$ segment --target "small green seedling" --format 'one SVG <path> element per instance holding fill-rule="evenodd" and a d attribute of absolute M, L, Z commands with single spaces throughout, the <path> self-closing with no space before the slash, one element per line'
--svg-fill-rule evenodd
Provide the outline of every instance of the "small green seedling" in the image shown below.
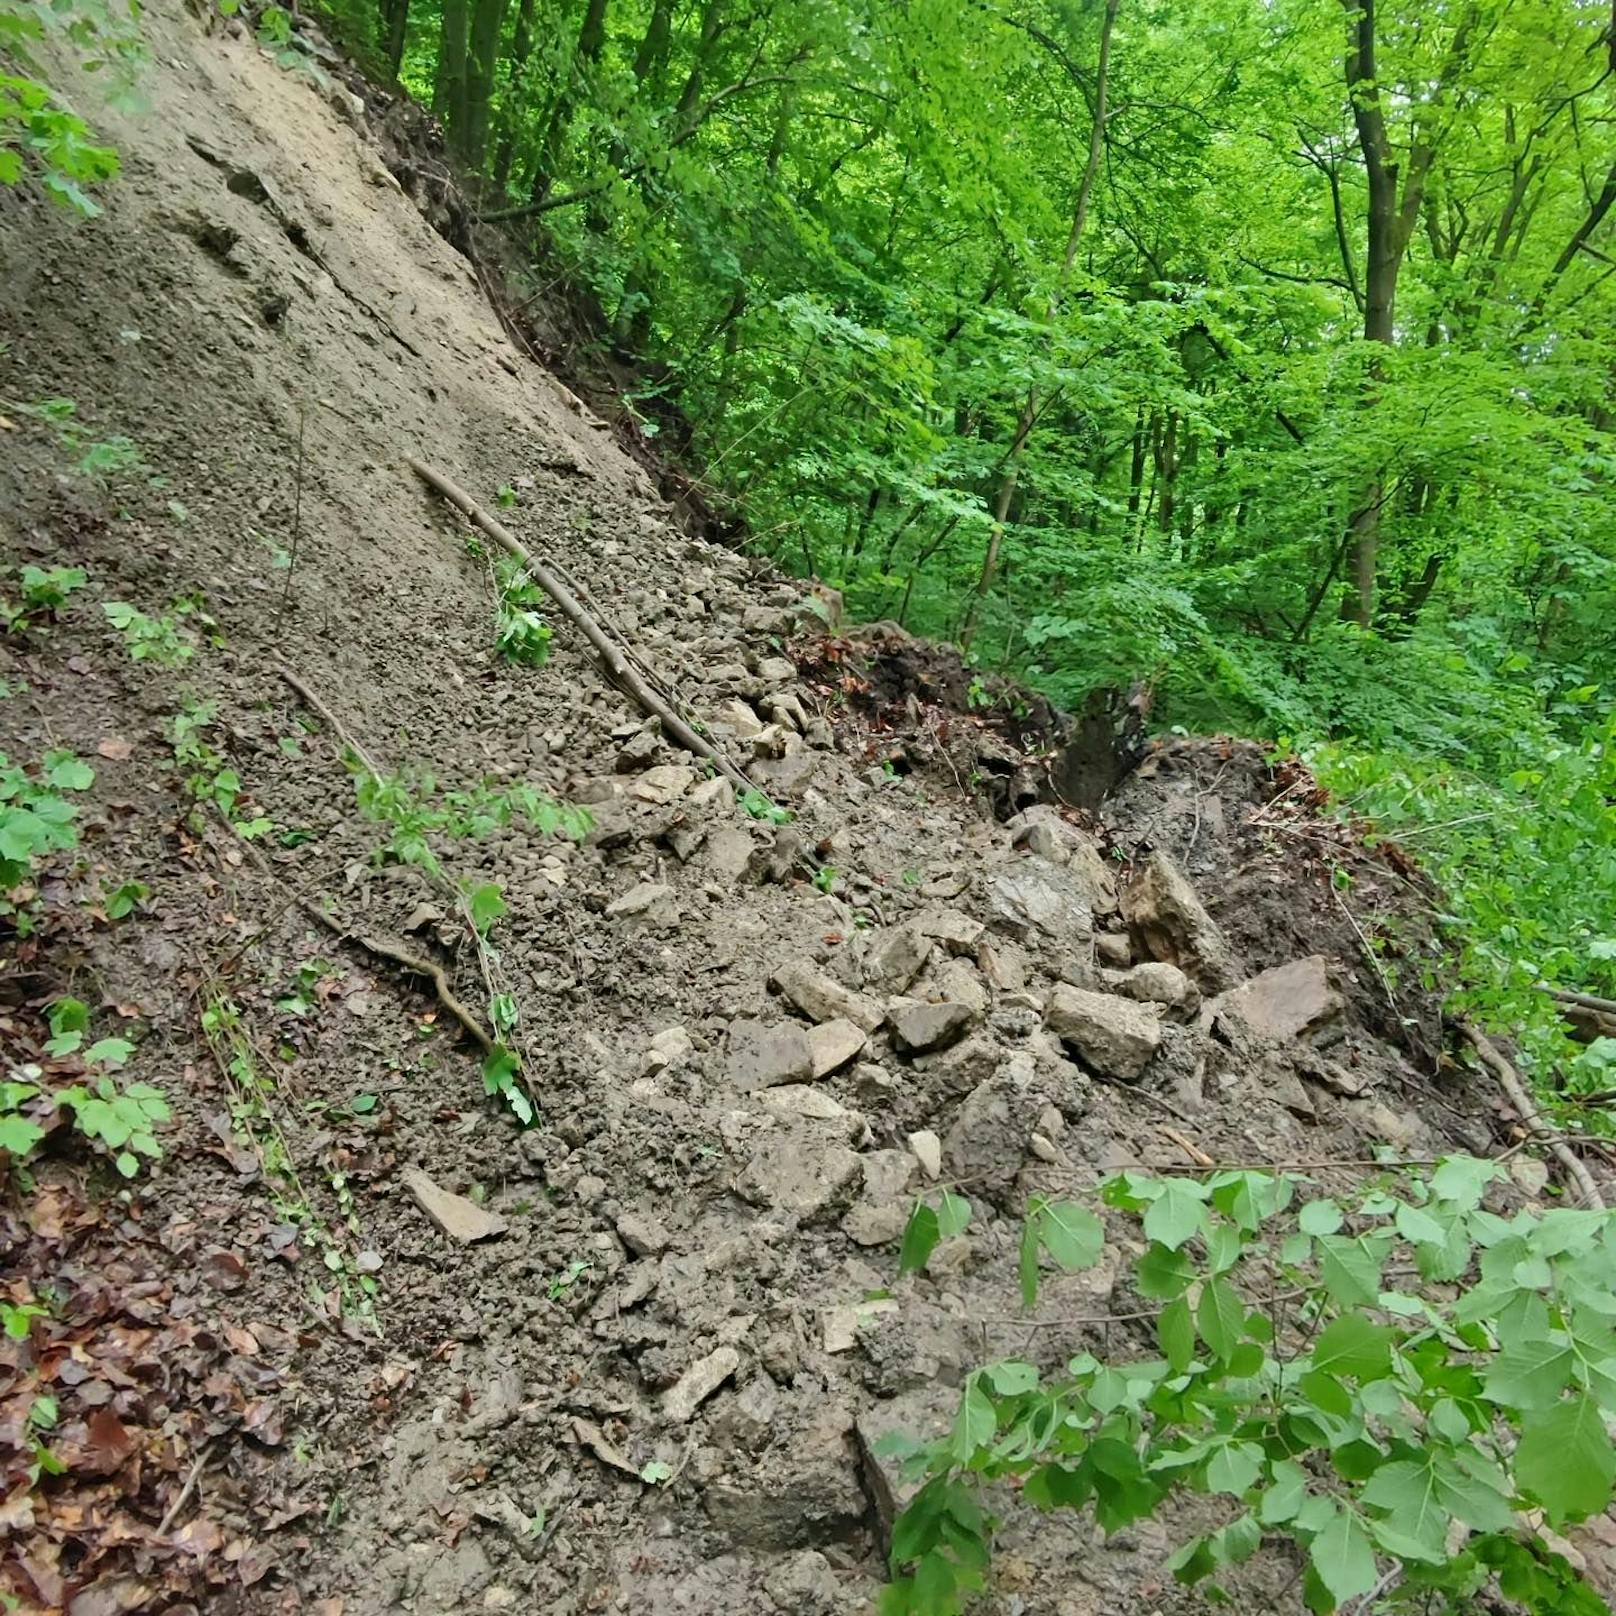
<path fill-rule="evenodd" d="M 122 636 L 132 661 L 149 661 L 167 669 L 181 666 L 195 655 L 195 647 L 181 636 L 175 617 L 152 618 L 125 601 L 103 602 L 103 611 L 112 625 Z"/>

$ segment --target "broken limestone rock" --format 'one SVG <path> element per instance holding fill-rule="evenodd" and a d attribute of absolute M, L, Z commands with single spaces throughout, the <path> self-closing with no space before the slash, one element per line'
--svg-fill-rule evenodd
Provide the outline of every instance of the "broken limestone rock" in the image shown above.
<path fill-rule="evenodd" d="M 657 1220 L 647 1215 L 630 1212 L 618 1217 L 616 1224 L 616 1232 L 629 1252 L 638 1257 L 659 1256 L 669 1246 L 671 1238 L 666 1228 Z"/>
<path fill-rule="evenodd" d="M 883 1021 L 883 1011 L 874 1001 L 827 976 L 804 959 L 790 961 L 776 969 L 770 979 L 771 985 L 811 1020 L 822 1023 L 840 1019 L 852 1022 L 866 1033 L 874 1031 Z"/>
<path fill-rule="evenodd" d="M 1124 971 L 1103 972 L 1101 977 L 1110 991 L 1139 1002 L 1160 1004 L 1172 1008 L 1192 1011 L 1199 1004 L 1200 994 L 1192 981 L 1176 966 L 1164 962 L 1149 961 Z"/>
<path fill-rule="evenodd" d="M 886 1297 L 867 1300 L 857 1303 L 825 1308 L 821 1318 L 823 1350 L 829 1354 L 839 1354 L 853 1349 L 857 1344 L 859 1330 L 885 1314 L 896 1314 L 901 1306 L 896 1299 Z"/>
<path fill-rule="evenodd" d="M 875 941 L 865 957 L 863 973 L 866 984 L 879 991 L 895 994 L 906 992 L 931 955 L 931 942 L 916 927 L 904 926 L 887 931 Z"/>
<path fill-rule="evenodd" d="M 904 1004 L 892 1009 L 887 1017 L 895 1043 L 900 1050 L 911 1054 L 941 1049 L 957 1041 L 975 1018 L 969 1006 L 953 1002 Z"/>
<path fill-rule="evenodd" d="M 469 1244 L 504 1234 L 509 1226 L 505 1218 L 465 1197 L 443 1189 L 419 1168 L 407 1168 L 401 1175 L 401 1182 L 440 1231 L 458 1243 Z"/>
<path fill-rule="evenodd" d="M 782 1432 L 779 1440 L 756 1460 L 751 1470 L 733 1467 L 706 1488 L 702 1498 L 713 1524 L 738 1546 L 766 1549 L 792 1549 L 849 1538 L 862 1531 L 868 1507 L 858 1476 L 852 1445 L 853 1414 L 843 1403 L 821 1405 L 804 1427 Z"/>
<path fill-rule="evenodd" d="M 1070 866 L 1073 874 L 1082 885 L 1089 905 L 1096 912 L 1107 913 L 1115 908 L 1117 894 L 1115 872 L 1105 859 L 1093 837 L 1066 818 L 1053 803 L 1034 803 L 1008 821 L 1013 846 L 1025 846 L 1033 853 L 1051 862 Z"/>
<path fill-rule="evenodd" d="M 1076 1051 L 1099 1075 L 1131 1082 L 1141 1074 L 1160 1046 L 1162 1036 L 1159 1012 L 1151 1008 L 1110 995 L 1059 985 L 1051 992 L 1046 1017 L 1048 1028 Z"/>
<path fill-rule="evenodd" d="M 938 1135 L 930 1130 L 920 1130 L 907 1135 L 908 1147 L 929 1179 L 935 1180 L 941 1175 L 942 1161 L 942 1144 Z"/>
<path fill-rule="evenodd" d="M 674 888 L 668 885 L 641 881 L 606 905 L 605 914 L 610 918 L 628 917 L 645 913 L 657 905 L 675 896 Z"/>
<path fill-rule="evenodd" d="M 962 958 L 951 958 L 938 967 L 932 979 L 936 993 L 944 1000 L 966 1006 L 978 1018 L 986 1014 L 990 1003 L 990 996 L 979 972 L 969 961 Z"/>
<path fill-rule="evenodd" d="M 663 1396 L 662 1405 L 663 1416 L 668 1422 L 678 1424 L 688 1423 L 700 1407 L 738 1368 L 741 1361 L 739 1352 L 733 1346 L 720 1346 L 709 1354 L 693 1363 Z"/>
<path fill-rule="evenodd" d="M 1029 1096 L 1010 1060 L 1002 1070 L 970 1091 L 949 1130 L 945 1145 L 945 1157 L 951 1175 L 985 1193 L 1006 1189 L 1014 1183 L 1024 1164 L 1039 1107 Z"/>
<path fill-rule="evenodd" d="M 867 1045 L 866 1033 L 849 1020 L 839 1018 L 810 1027 L 806 1032 L 812 1059 L 812 1077 L 817 1080 L 835 1072 L 857 1057 Z"/>
<path fill-rule="evenodd" d="M 777 1132 L 766 1139 L 739 1175 L 735 1189 L 744 1199 L 796 1217 L 804 1224 L 835 1215 L 850 1204 L 863 1171 L 862 1159 L 852 1150 L 830 1138 L 817 1137 L 805 1127 Z"/>
<path fill-rule="evenodd" d="M 714 725 L 726 727 L 739 741 L 748 742 L 761 733 L 764 725 L 749 704 L 737 698 L 732 698 L 718 706 L 713 716 Z"/>
<path fill-rule="evenodd" d="M 927 1088 L 944 1098 L 961 1096 L 992 1076 L 1000 1062 L 1001 1051 L 995 1043 L 983 1036 L 972 1036 L 948 1049 L 917 1057 L 913 1068 L 925 1076 Z"/>
<path fill-rule="evenodd" d="M 810 1084 L 787 1084 L 764 1090 L 761 1096 L 763 1105 L 768 1109 L 782 1115 L 822 1121 L 833 1121 L 852 1115 L 830 1095 Z"/>
<path fill-rule="evenodd" d="M 995 927 L 1032 947 L 1046 945 L 1062 958 L 1092 961 L 1093 913 L 1087 894 L 1067 868 L 1031 855 L 996 873 L 987 884 L 987 900 Z"/>
<path fill-rule="evenodd" d="M 733 1086 L 748 1090 L 809 1081 L 813 1076 L 813 1053 L 806 1031 L 793 1022 L 769 1023 L 743 1018 L 731 1023 L 728 1036 L 727 1073 Z"/>
<path fill-rule="evenodd" d="M 1318 954 L 1263 971 L 1220 997 L 1213 1008 L 1219 1020 L 1232 1019 L 1257 1036 L 1279 1043 L 1291 1042 L 1318 1030 L 1341 1013 L 1345 1006 L 1344 997 L 1329 984 L 1326 959 Z"/>
<path fill-rule="evenodd" d="M 958 911 L 940 906 L 934 906 L 922 913 L 915 923 L 915 928 L 922 936 L 941 944 L 950 954 L 972 954 L 986 931 L 983 925 Z"/>
<path fill-rule="evenodd" d="M 695 781 L 695 771 L 691 768 L 674 765 L 662 765 L 646 771 L 636 779 L 630 789 L 630 795 L 638 800 L 658 805 L 671 803 L 684 795 Z"/>
<path fill-rule="evenodd" d="M 957 1412 L 959 1393 L 942 1385 L 917 1389 L 869 1408 L 858 1417 L 856 1429 L 859 1453 L 871 1497 L 875 1502 L 883 1549 L 889 1549 L 893 1522 L 923 1484 L 922 1478 L 905 1478 L 903 1458 L 884 1452 L 885 1438 L 898 1434 L 926 1443 L 946 1434 Z"/>
<path fill-rule="evenodd" d="M 1150 957 L 1180 966 L 1205 991 L 1218 992 L 1236 979 L 1238 972 L 1229 944 L 1200 901 L 1184 872 L 1163 852 L 1155 849 L 1136 866 L 1120 894 L 1121 909 L 1135 940 Z"/>
<path fill-rule="evenodd" d="M 1095 944 L 1098 961 L 1102 967 L 1118 970 L 1126 970 L 1133 962 L 1131 939 L 1124 933 L 1102 933 L 1096 937 Z"/>
<path fill-rule="evenodd" d="M 745 874 L 755 850 L 755 842 L 746 831 L 736 828 L 721 828 L 710 833 L 707 839 L 704 866 L 716 880 L 725 885 L 735 884 Z"/>
<path fill-rule="evenodd" d="M 842 1229 L 856 1244 L 867 1246 L 883 1244 L 901 1237 L 911 1211 L 911 1199 L 906 1191 L 916 1163 L 908 1151 L 883 1149 L 863 1156 L 864 1187 L 860 1198 L 843 1220 Z"/>

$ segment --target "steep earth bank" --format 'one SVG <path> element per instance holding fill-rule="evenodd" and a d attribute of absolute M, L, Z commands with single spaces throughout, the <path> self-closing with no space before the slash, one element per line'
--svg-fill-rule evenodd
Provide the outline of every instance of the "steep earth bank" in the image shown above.
<path fill-rule="evenodd" d="M 1088 1273 L 1049 1276 L 1031 1319 L 1014 1310 L 1018 1213 L 1030 1191 L 1080 1193 L 1130 1163 L 1356 1161 L 1378 1146 L 1416 1157 L 1513 1138 L 1493 1098 L 1443 1058 L 1418 878 L 1318 814 L 1309 783 L 1240 742 L 1179 741 L 1154 749 L 1092 823 L 1048 803 L 1045 714 L 1006 700 L 981 712 L 924 672 L 936 654 L 891 637 L 827 634 L 832 603 L 683 531 L 601 421 L 508 343 L 471 267 L 398 189 L 356 103 L 158 0 L 146 116 L 105 118 L 127 167 L 100 220 L 77 224 L 18 194 L 0 196 L 0 561 L 86 570 L 58 619 L 0 642 L 4 748 L 15 763 L 63 746 L 94 763 L 77 858 L 57 862 L 45 895 L 71 919 L 11 948 L 0 1026 L 8 1065 L 49 1064 L 42 1007 L 73 992 L 175 1107 L 162 1158 L 122 1185 L 58 1140 L 7 1228 L 11 1299 L 51 1291 L 57 1311 L 0 1349 L 1 1438 L 25 1450 L 26 1409 L 47 1385 L 59 1400 L 68 1476 L 7 1497 L 5 1577 L 24 1608 L 379 1611 L 860 1611 L 880 1590 L 883 1474 L 869 1448 L 885 1428 L 931 1429 L 972 1363 L 1015 1352 L 1046 1366 L 1148 1326 L 1094 1322 L 1136 1308 L 1117 1253 Z M 542 669 L 498 657 L 488 547 L 404 466 L 409 454 L 442 469 L 567 575 L 730 762 L 793 818 L 786 824 L 646 722 L 561 619 Z M 1163 1609 L 1167 1527 L 1135 1528 L 1101 1547 L 1086 1528 L 1012 1523 L 987 1609 L 1082 1616 Z M 479 1055 L 429 981 L 388 954 L 426 958 L 475 1021 L 488 1011 L 476 944 L 432 871 L 375 855 L 420 831 L 450 882 L 501 889 L 483 964 L 512 996 L 539 1117 L 525 1130 L 484 1088 Z M 944 1180 L 965 1188 L 979 1215 L 919 1276 L 898 1280 L 897 1245 L 914 1193 Z M 445 796 L 488 786 L 587 806 L 593 825 L 580 843 Z M 360 812 L 343 739 L 414 793 L 387 824 Z M 169 619 L 189 658 L 135 657 L 104 603 Z M 1294 1566 L 1272 1557 L 1249 1571 L 1261 1609 L 1293 1599 Z M 134 913 L 114 919 L 103 895 L 133 881 L 151 889 Z M 92 445 L 121 441 L 101 475 L 79 469 Z M 25 407 L 73 399 L 66 424 Z"/>

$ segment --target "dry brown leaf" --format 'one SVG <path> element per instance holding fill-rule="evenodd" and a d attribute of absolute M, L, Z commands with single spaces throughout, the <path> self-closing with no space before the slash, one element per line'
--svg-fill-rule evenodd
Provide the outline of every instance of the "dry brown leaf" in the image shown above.
<path fill-rule="evenodd" d="M 97 753 L 105 759 L 117 761 L 126 760 L 132 756 L 134 747 L 128 740 L 117 736 L 106 736 L 97 743 Z"/>

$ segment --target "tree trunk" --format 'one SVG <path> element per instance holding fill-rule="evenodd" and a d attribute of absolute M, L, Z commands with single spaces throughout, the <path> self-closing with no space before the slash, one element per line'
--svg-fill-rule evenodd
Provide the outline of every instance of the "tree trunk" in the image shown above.
<path fill-rule="evenodd" d="M 447 126 L 450 148 L 459 156 L 465 128 L 467 62 L 469 38 L 469 0 L 444 0 L 438 73 L 434 95 L 434 110 Z"/>
<path fill-rule="evenodd" d="M 383 27 L 383 45 L 386 61 L 392 78 L 396 80 L 400 72 L 407 36 L 409 12 L 409 0 L 383 0 L 380 8 Z"/>
<path fill-rule="evenodd" d="M 666 60 L 670 41 L 673 10 L 673 0 L 655 0 L 651 16 L 634 59 L 633 72 L 637 85 L 644 85 L 648 78 L 659 77 Z"/>
<path fill-rule="evenodd" d="M 528 70 L 533 50 L 535 0 L 520 0 L 515 27 L 511 60 L 511 80 L 510 91 L 504 106 L 493 171 L 494 184 L 498 193 L 503 193 L 508 185 L 513 163 L 523 104 L 528 87 Z"/>
<path fill-rule="evenodd" d="M 563 77 L 549 115 L 541 142 L 538 161 L 530 187 L 532 202 L 542 202 L 548 195 L 554 180 L 579 93 L 603 49 L 608 0 L 588 0 L 570 68 Z"/>
<path fill-rule="evenodd" d="M 1106 0 L 1100 36 L 1095 86 L 1094 109 L 1088 158 L 1077 196 L 1055 295 L 1051 300 L 1050 317 L 1055 317 L 1080 246 L 1105 146 L 1105 129 L 1108 112 L 1109 68 L 1112 37 L 1120 0 Z M 1029 388 L 994 509 L 994 516 L 978 577 L 961 626 L 960 638 L 962 649 L 968 652 L 974 639 L 982 607 L 992 588 L 998 568 L 1006 520 L 1019 478 L 1020 459 L 1037 413 L 1038 394 L 1036 384 Z"/>
<path fill-rule="evenodd" d="M 462 145 L 463 158 L 472 168 L 481 169 L 487 152 L 489 125 L 498 59 L 498 50 L 508 0 L 474 0 L 467 63 L 466 124 Z"/>

